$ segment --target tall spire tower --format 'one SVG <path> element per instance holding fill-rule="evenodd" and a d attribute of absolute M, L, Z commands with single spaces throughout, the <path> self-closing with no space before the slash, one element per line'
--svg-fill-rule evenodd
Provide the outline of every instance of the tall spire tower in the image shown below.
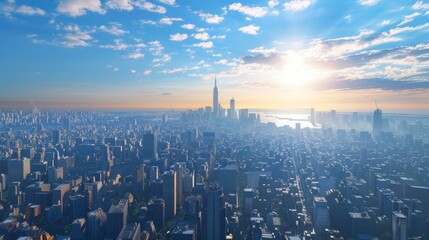
<path fill-rule="evenodd" d="M 216 74 L 215 77 L 215 83 L 213 91 L 213 112 L 215 117 L 218 117 L 219 115 L 219 110 L 218 93 L 217 83 Z"/>

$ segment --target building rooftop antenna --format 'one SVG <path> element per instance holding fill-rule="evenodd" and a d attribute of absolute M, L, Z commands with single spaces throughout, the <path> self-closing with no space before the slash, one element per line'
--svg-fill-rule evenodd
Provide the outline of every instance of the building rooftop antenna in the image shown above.
<path fill-rule="evenodd" d="M 375 102 L 376 109 L 380 109 L 378 107 L 377 100 L 374 100 Z"/>

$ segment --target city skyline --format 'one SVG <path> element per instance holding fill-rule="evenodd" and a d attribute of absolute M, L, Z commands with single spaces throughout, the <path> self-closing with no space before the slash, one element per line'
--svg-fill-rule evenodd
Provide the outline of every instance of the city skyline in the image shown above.
<path fill-rule="evenodd" d="M 42 108 L 149 109 L 190 109 L 211 105 L 213 81 L 216 75 L 219 89 L 219 103 L 225 109 L 229 107 L 229 101 L 233 96 L 237 101 L 237 108 L 286 110 L 315 108 L 319 110 L 358 111 L 371 112 L 377 99 L 384 112 L 428 113 L 429 91 L 427 50 L 429 46 L 427 33 L 429 2 L 422 1 L 353 0 L 349 1 L 273 0 L 255 3 L 250 1 L 235 1 L 188 2 L 177 0 L 141 1 L 117 0 L 99 1 L 61 0 L 56 2 L 46 1 L 39 2 L 6 0 L 0 3 L 0 33 L 4 36 L 0 40 L 0 75 L 1 79 L 0 108 L 11 108 L 35 105 Z"/>

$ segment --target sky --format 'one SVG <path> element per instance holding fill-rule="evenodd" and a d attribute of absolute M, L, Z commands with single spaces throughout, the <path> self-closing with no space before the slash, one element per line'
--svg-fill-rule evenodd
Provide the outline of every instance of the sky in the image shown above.
<path fill-rule="evenodd" d="M 219 101 L 225 109 L 229 107 L 229 99 L 235 97 L 237 108 L 286 110 L 312 108 L 317 110 L 358 111 L 370 111 L 375 108 L 374 101 L 386 112 L 429 113 L 429 1 L 403 0 L 274 0 L 262 1 L 180 0 L 0 0 L 0 107 L 17 107 L 31 103 L 41 107 L 127 109 L 187 109 L 211 105 L 214 79 L 216 75 L 219 91 Z"/>

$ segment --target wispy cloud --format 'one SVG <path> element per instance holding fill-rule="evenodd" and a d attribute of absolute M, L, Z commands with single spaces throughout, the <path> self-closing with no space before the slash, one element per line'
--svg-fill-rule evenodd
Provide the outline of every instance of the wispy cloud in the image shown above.
<path fill-rule="evenodd" d="M 234 4 L 230 4 L 228 9 L 232 11 L 236 11 L 252 17 L 257 17 L 257 18 L 265 16 L 268 12 L 268 8 L 266 7 L 252 7 L 243 5 L 240 3 L 232 3 Z"/>
<path fill-rule="evenodd" d="M 285 3 L 284 4 L 284 10 L 289 11 L 300 11 L 305 9 L 309 7 L 315 0 L 291 0 Z"/>

